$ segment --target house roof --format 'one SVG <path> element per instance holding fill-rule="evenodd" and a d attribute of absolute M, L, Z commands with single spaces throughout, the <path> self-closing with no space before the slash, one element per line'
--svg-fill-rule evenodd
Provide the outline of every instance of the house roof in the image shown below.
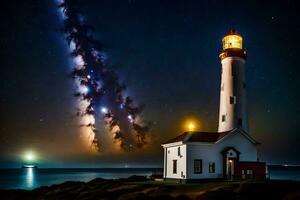
<path fill-rule="evenodd" d="M 178 142 L 182 141 L 183 142 L 199 142 L 214 143 L 222 138 L 231 132 L 232 131 L 220 132 L 207 132 L 191 131 L 187 131 L 189 132 L 184 132 L 184 133 L 166 142 L 163 144 Z"/>
<path fill-rule="evenodd" d="M 233 134 L 239 129 L 236 129 L 232 130 L 224 132 L 207 132 L 191 131 L 185 132 L 182 134 L 162 144 L 166 144 L 178 142 L 196 142 L 211 143 L 215 143 L 219 141 L 225 137 L 225 136 Z M 243 132 L 243 131 L 239 131 L 244 135 L 252 142 L 258 144 L 251 136 L 246 133 Z"/>

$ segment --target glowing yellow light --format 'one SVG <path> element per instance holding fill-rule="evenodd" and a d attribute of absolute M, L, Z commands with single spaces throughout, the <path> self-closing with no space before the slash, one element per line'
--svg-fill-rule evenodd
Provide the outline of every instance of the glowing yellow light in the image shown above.
<path fill-rule="evenodd" d="M 242 49 L 242 37 L 240 35 L 236 35 L 234 34 L 232 35 L 228 35 L 224 37 L 222 41 L 223 41 L 223 51 L 224 49 L 233 48 L 237 48 Z"/>
<path fill-rule="evenodd" d="M 183 123 L 182 124 L 182 130 L 185 131 L 198 131 L 199 128 L 201 128 L 201 125 L 198 119 L 199 118 L 194 117 L 190 117 L 186 119 L 185 119 Z"/>
<path fill-rule="evenodd" d="M 191 131 L 195 129 L 195 124 L 193 123 L 189 123 L 188 125 L 188 129 Z"/>

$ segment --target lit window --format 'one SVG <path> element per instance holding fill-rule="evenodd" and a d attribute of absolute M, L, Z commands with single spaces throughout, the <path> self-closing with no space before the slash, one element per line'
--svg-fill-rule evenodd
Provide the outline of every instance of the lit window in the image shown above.
<path fill-rule="evenodd" d="M 223 50 L 231 48 L 237 48 L 242 49 L 242 37 L 238 35 L 228 35 L 223 38 Z"/>
<path fill-rule="evenodd" d="M 198 159 L 194 160 L 194 172 L 195 174 L 199 174 L 202 173 L 202 160 L 201 159 Z"/>
<path fill-rule="evenodd" d="M 215 163 L 213 162 L 211 163 L 209 163 L 209 173 L 215 173 Z"/>
<path fill-rule="evenodd" d="M 176 174 L 177 172 L 177 160 L 173 160 L 173 174 Z"/>

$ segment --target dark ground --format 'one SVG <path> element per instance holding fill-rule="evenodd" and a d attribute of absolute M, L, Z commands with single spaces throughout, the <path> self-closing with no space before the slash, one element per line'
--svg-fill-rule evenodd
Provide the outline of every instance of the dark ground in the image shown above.
<path fill-rule="evenodd" d="M 66 182 L 61 184 L 38 188 L 31 191 L 25 190 L 0 190 L 0 199 L 5 200 L 22 199 L 27 200 L 31 199 L 46 200 L 51 199 L 58 200 L 56 199 L 65 200 L 70 199 L 74 200 L 81 199 L 86 200 L 90 199 L 117 200 L 141 199 L 145 200 L 160 199 L 167 200 L 171 199 L 186 200 L 193 199 L 197 200 L 234 199 L 250 200 L 255 199 L 257 200 L 262 199 L 276 200 L 277 199 L 292 200 L 300 199 L 300 182 L 290 181 L 264 181 L 230 182 L 215 182 L 191 184 L 180 184 L 168 182 L 162 182 L 152 181 L 144 177 L 133 176 L 127 179 L 110 180 L 106 180 L 98 178 L 86 183 L 82 182 Z"/>

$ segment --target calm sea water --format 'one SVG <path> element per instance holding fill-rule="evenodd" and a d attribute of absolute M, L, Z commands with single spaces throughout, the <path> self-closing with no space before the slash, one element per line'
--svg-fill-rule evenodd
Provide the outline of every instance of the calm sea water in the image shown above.
<path fill-rule="evenodd" d="M 275 180 L 291 180 L 300 181 L 300 170 L 298 169 L 299 170 L 291 169 L 287 169 L 285 170 L 269 170 L 269 173 L 270 179 Z"/>
<path fill-rule="evenodd" d="M 33 189 L 42 186 L 48 186 L 54 184 L 62 183 L 66 181 L 81 181 L 86 182 L 96 178 L 114 179 L 121 178 L 126 178 L 130 176 L 135 175 L 149 176 L 154 173 L 162 172 L 162 169 L 144 168 L 121 168 L 99 169 L 88 169 L 84 168 L 78 169 L 65 169 L 61 168 L 47 169 L 43 169 L 37 168 L 35 169 L 31 168 L 19 169 L 0 169 L 0 189 L 17 189 L 15 188 L 23 189 Z"/>
<path fill-rule="evenodd" d="M 47 186 L 60 183 L 67 181 L 82 181 L 86 182 L 96 178 L 116 179 L 117 178 L 126 178 L 132 175 L 138 175 L 149 176 L 154 173 L 161 173 L 163 169 L 156 169 L 136 168 L 138 169 L 130 168 L 125 168 L 95 169 L 41 169 L 0 169 L 0 188 L 3 189 L 33 189 L 42 186 Z M 269 170 L 270 178 L 272 179 L 295 180 L 300 181 L 300 170 Z"/>

